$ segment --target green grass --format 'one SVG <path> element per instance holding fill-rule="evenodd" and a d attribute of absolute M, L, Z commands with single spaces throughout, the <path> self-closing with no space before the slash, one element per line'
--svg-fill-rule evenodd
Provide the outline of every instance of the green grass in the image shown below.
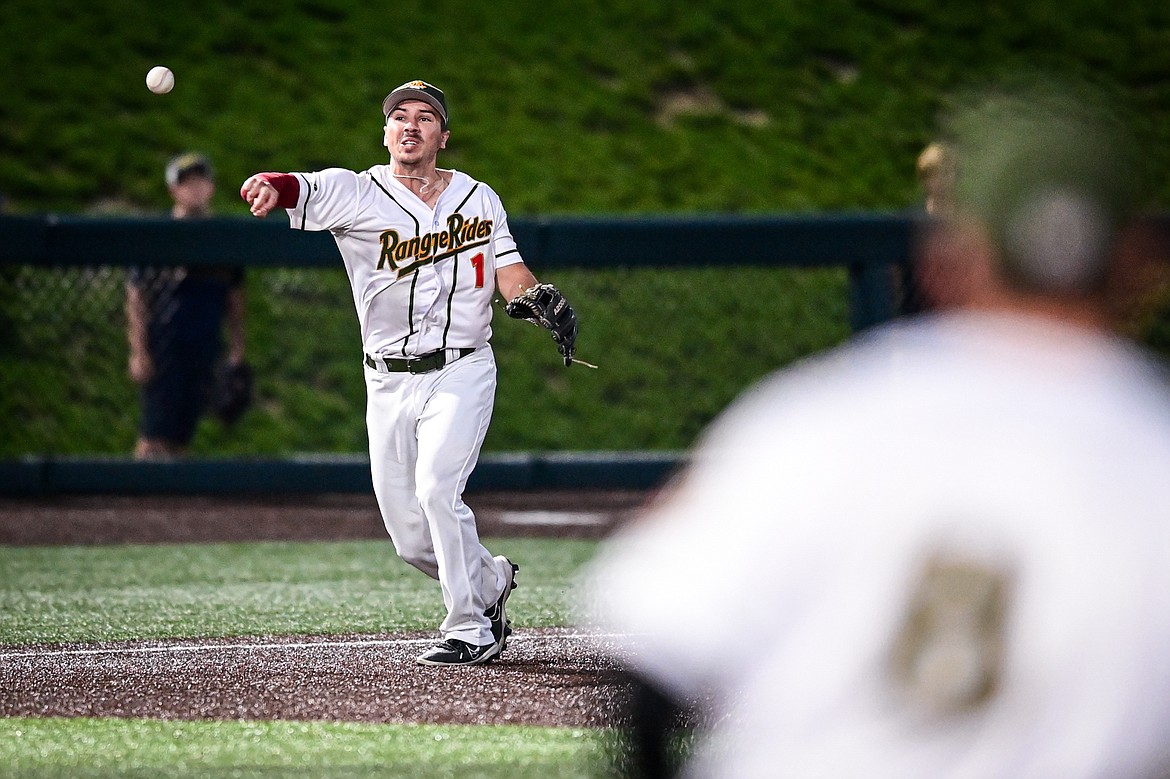
<path fill-rule="evenodd" d="M 317 777 L 370 779 L 374 777 L 544 779 L 551 775 L 572 779 L 604 775 L 607 735 L 601 731 L 513 726 L 395 726 L 334 722 L 279 722 L 233 721 L 185 722 L 126 719 L 58 719 L 0 718 L 0 777 L 31 779 L 70 777 L 78 779 L 113 776 L 157 779 Z"/>
<path fill-rule="evenodd" d="M 443 618 L 443 604 L 435 582 L 401 562 L 388 540 L 302 543 L 244 543 L 188 545 L 0 547 L 0 644 L 252 635 L 374 633 L 433 630 Z M 585 540 L 508 539 L 484 541 L 494 553 L 509 555 L 524 567 L 524 584 L 509 603 L 518 625 L 538 627 L 571 625 L 573 573 L 593 552 L 595 543 Z"/>
<path fill-rule="evenodd" d="M 0 644 L 73 642 L 255 635 L 380 633 L 434 629 L 444 614 L 438 585 L 399 561 L 387 540 L 350 542 L 28 547 L 0 547 Z M 0 777 L 310 777 L 545 777 L 552 773 L 566 778 L 600 776 L 612 736 L 604 732 L 556 728 L 377 725 L 330 722 L 171 722 L 131 719 L 54 719 L 0 718 Z M 523 583 L 510 599 L 510 612 L 518 628 L 572 625 L 574 574 L 596 548 L 590 540 L 486 539 L 493 552 L 509 555 L 523 565 Z"/>
<path fill-rule="evenodd" d="M 246 212 L 234 189 L 255 170 L 304 170 L 333 165 L 360 169 L 382 159 L 379 105 L 389 89 L 410 78 L 424 77 L 447 90 L 452 118 L 448 163 L 493 182 L 513 213 L 786 210 L 905 207 L 919 199 L 911 173 L 914 156 L 933 131 L 936 112 L 949 91 L 994 74 L 1036 68 L 1112 78 L 1132 90 L 1158 144 L 1151 164 L 1166 163 L 1170 132 L 1159 119 L 1170 107 L 1170 13 L 1164 3 L 1062 0 L 964 5 L 913 0 L 730 0 L 694 5 L 638 0 L 613 0 L 585 5 L 569 0 L 401 0 L 391 6 L 347 0 L 299 0 L 276 9 L 259 0 L 171 4 L 163 14 L 145 0 L 110 0 L 86 5 L 60 0 L 7 0 L 1 54 L 0 185 L 15 209 L 77 211 L 119 203 L 131 208 L 163 208 L 162 168 L 167 157 L 188 146 L 211 153 L 224 184 L 217 202 L 222 211 Z M 156 97 L 143 84 L 148 68 L 168 64 L 178 79 L 173 93 Z"/>
<path fill-rule="evenodd" d="M 1046 0 L 960 4 L 910 0 L 726 0 L 703 4 L 621 0 L 584 4 L 562 0 L 402 0 L 391 5 L 342 0 L 295 0 L 277 9 L 259 0 L 169 4 L 164 14 L 145 0 L 8 0 L 0 60 L 0 187 L 12 212 L 156 213 L 169 205 L 161 173 L 168 157 L 189 147 L 208 152 L 219 170 L 218 213 L 244 216 L 236 185 L 256 170 L 363 169 L 387 158 L 380 144 L 380 101 L 394 85 L 421 75 L 448 91 L 452 138 L 441 162 L 490 182 L 514 215 L 901 210 L 921 202 L 912 164 L 954 91 L 1006 73 L 1037 69 L 1112 81 L 1133 101 L 1149 144 L 1148 165 L 1164 207 L 1170 196 L 1170 4 L 1144 1 Z M 547 449 L 676 449 L 686 447 L 716 412 L 762 374 L 847 337 L 843 276 L 728 268 L 715 256 L 707 270 L 578 271 L 550 273 L 581 313 L 580 356 L 602 370 L 561 370 L 547 335 L 504 321 L 496 329 L 502 386 L 486 452 Z M 134 394 L 127 380 L 118 288 L 41 284 L 36 301 L 11 295 L 0 272 L 0 455 L 126 453 L 134 440 Z M 341 271 L 333 275 L 265 274 L 250 284 L 249 342 L 259 381 L 258 406 L 235 431 L 204 423 L 193 448 L 202 455 L 364 451 L 356 324 Z M 152 95 L 142 82 L 149 67 L 163 62 L 176 71 L 177 87 L 167 96 Z M 53 309 L 30 317 L 30 304 Z"/>

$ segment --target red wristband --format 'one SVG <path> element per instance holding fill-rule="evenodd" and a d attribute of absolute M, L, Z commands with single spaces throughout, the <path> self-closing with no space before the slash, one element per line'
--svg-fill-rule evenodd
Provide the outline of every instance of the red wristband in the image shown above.
<path fill-rule="evenodd" d="M 277 207 L 287 209 L 295 208 L 299 197 L 299 181 L 295 176 L 285 173 L 266 172 L 257 174 L 253 177 L 271 185 L 278 193 Z M 243 187 L 240 195 L 246 199 Z"/>

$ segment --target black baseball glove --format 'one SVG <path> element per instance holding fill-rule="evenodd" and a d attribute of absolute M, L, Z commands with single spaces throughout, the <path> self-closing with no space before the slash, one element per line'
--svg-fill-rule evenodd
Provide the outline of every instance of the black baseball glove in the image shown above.
<path fill-rule="evenodd" d="M 250 364 L 245 361 L 236 364 L 222 363 L 217 367 L 212 402 L 212 412 L 226 426 L 234 425 L 247 409 L 251 407 L 253 399 L 253 374 Z"/>
<path fill-rule="evenodd" d="M 575 352 L 575 343 L 578 332 L 576 313 L 560 291 L 550 284 L 539 284 L 529 289 L 506 304 L 505 311 L 510 317 L 529 321 L 550 331 L 566 366 L 570 366 Z"/>

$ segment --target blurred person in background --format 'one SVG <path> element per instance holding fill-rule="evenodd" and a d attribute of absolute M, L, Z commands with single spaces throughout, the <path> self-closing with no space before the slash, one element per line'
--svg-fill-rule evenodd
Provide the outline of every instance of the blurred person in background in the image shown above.
<path fill-rule="evenodd" d="M 218 389 L 244 382 L 250 390 L 250 370 L 245 360 L 243 268 L 216 266 L 160 266 L 135 267 L 128 277 L 126 307 L 129 348 L 129 377 L 140 386 L 140 433 L 133 452 L 138 459 L 170 458 L 186 454 L 200 420 L 212 407 Z M 185 153 L 170 160 L 165 169 L 166 184 L 174 203 L 170 214 L 176 219 L 208 218 L 216 186 L 211 162 L 201 154 Z M 227 333 L 227 356 L 223 362 L 225 325 Z"/>
<path fill-rule="evenodd" d="M 933 141 L 922 150 L 916 160 L 915 170 L 917 179 L 925 194 L 924 201 L 924 210 L 932 216 L 942 216 L 950 211 L 953 201 L 956 171 L 953 151 L 948 143 L 941 141 Z"/>
<path fill-rule="evenodd" d="M 587 621 L 611 634 L 631 681 L 629 775 L 731 777 L 1103 779 L 1170 776 L 1170 388 L 1164 366 L 1114 330 L 1111 296 L 1133 253 L 1164 246 L 1139 218 L 1145 158 L 1105 104 L 1084 89 L 1048 84 L 985 96 L 954 112 L 947 136 L 959 160 L 952 209 L 924 230 L 920 251 L 936 269 L 923 291 L 947 302 L 928 314 L 901 318 L 829 353 L 778 373 L 746 393 L 705 432 L 686 470 L 640 517 L 605 542 L 586 572 Z"/>
<path fill-rule="evenodd" d="M 948 142 L 935 140 L 926 145 L 916 158 L 915 167 L 916 178 L 924 194 L 923 207 L 928 217 L 941 218 L 951 211 L 953 200 L 953 193 L 956 170 L 953 150 Z M 903 315 L 911 315 L 925 312 L 934 304 L 942 304 L 944 301 L 928 301 L 923 292 L 924 276 L 933 271 L 924 258 L 919 257 L 894 267 L 897 305 L 898 312 Z"/>

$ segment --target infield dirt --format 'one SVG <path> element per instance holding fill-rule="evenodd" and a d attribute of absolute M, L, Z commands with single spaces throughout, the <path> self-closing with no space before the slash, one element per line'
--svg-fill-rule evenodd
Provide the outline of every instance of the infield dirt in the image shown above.
<path fill-rule="evenodd" d="M 601 637 L 583 635 L 571 629 L 519 629 L 499 661 L 473 668 L 441 669 L 417 666 L 413 658 L 435 639 L 435 634 L 259 637 L 207 641 L 145 642 L 0 648 L 0 716 L 97 716 L 175 719 L 263 719 L 530 725 L 585 727 L 611 723 L 621 710 L 625 689 L 611 649 Z M 326 495 L 252 498 L 100 497 L 0 499 L 0 543 L 22 545 L 386 538 L 372 496 Z M 566 491 L 549 493 L 489 493 L 467 496 L 484 536 L 601 537 L 626 520 L 647 497 L 639 492 Z"/>

